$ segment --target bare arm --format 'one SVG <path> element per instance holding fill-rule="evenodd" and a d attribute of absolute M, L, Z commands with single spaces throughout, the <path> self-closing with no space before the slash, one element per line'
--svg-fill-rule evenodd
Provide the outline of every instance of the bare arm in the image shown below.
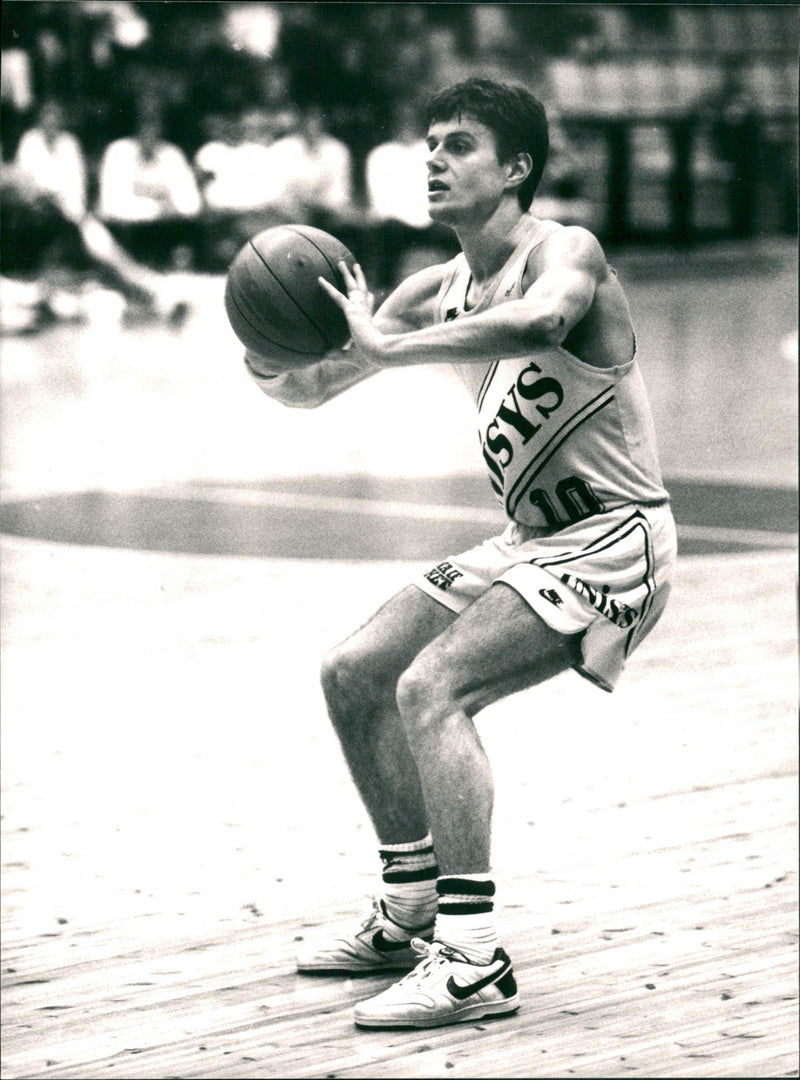
<path fill-rule="evenodd" d="M 322 360 L 304 367 L 282 372 L 273 372 L 269 366 L 269 360 L 247 350 L 244 359 L 246 368 L 263 393 L 289 407 L 304 408 L 315 408 L 377 372 L 381 369 L 359 359 L 356 352 L 348 350 L 330 350 Z"/>
<path fill-rule="evenodd" d="M 381 370 L 383 365 L 377 364 L 353 344 L 350 348 L 330 350 L 320 362 L 284 372 L 271 366 L 269 358 L 247 351 L 245 355 L 245 365 L 263 393 L 290 407 L 315 408 Z M 435 267 L 413 275 L 388 297 L 370 321 L 383 334 L 405 334 L 432 321 L 432 312 L 442 275 L 442 267 Z M 371 299 L 359 271 L 359 279 L 365 307 L 371 308 Z"/>
<path fill-rule="evenodd" d="M 605 279 L 608 269 L 601 247 L 592 234 L 582 228 L 568 228 L 555 233 L 536 255 L 538 274 L 522 299 L 507 302 L 468 318 L 447 323 L 431 324 L 407 332 L 387 331 L 364 315 L 357 302 L 336 292 L 360 352 L 382 367 L 400 366 L 424 363 L 483 362 L 525 354 L 535 347 L 547 344 L 561 344 L 573 327 L 586 315 L 593 301 L 597 285 Z M 333 297 L 335 290 L 329 287 L 328 291 Z"/>

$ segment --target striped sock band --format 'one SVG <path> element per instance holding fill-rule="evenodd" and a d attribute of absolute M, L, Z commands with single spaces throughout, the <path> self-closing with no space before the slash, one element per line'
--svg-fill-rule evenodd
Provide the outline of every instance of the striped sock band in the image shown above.
<path fill-rule="evenodd" d="M 470 961 L 481 964 L 491 962 L 499 942 L 493 918 L 495 883 L 485 874 L 442 877 L 437 881 L 438 907 L 435 926 L 435 939 L 459 951 Z"/>
<path fill-rule="evenodd" d="M 383 897 L 388 917 L 402 929 L 410 932 L 428 927 L 433 923 L 437 908 L 436 883 L 439 871 L 434 851 L 432 838 L 429 834 L 420 840 L 402 844 L 382 844 L 379 852 L 383 865 L 382 879 L 384 884 Z M 386 930 L 387 936 L 391 936 L 391 926 Z"/>

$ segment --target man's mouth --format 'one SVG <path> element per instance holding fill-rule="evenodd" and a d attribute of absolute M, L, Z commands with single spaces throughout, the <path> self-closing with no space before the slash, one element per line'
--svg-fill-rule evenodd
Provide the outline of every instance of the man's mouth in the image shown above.
<path fill-rule="evenodd" d="M 428 192 L 431 193 L 437 191 L 445 191 L 449 189 L 443 181 L 435 179 L 428 180 Z"/>

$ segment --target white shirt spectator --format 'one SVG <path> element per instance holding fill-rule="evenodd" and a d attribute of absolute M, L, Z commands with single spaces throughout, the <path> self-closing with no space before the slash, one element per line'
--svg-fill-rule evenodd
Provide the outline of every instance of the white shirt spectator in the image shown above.
<path fill-rule="evenodd" d="M 199 149 L 194 160 L 196 168 L 209 177 L 204 189 L 204 199 L 210 208 L 220 210 L 253 210 L 272 204 L 283 196 L 286 186 L 286 178 L 277 164 L 272 147 L 255 142 L 245 142 L 235 145 L 220 141 L 212 141 Z"/>
<path fill-rule="evenodd" d="M 86 172 L 84 158 L 79 142 L 72 134 L 63 131 L 47 136 L 43 130 L 37 127 L 26 132 L 22 137 L 18 146 L 15 164 L 32 190 L 52 197 L 66 217 L 74 221 L 80 220 L 86 212 Z"/>
<path fill-rule="evenodd" d="M 322 111 L 311 107 L 302 115 L 298 132 L 286 136 L 275 143 L 273 149 L 278 160 L 278 167 L 294 197 L 306 207 L 334 211 L 344 211 L 352 202 L 351 150 L 345 144 L 325 131 Z"/>
<path fill-rule="evenodd" d="M 140 138 L 122 138 L 110 144 L 104 153 L 100 170 L 99 213 L 102 218 L 120 222 L 145 222 L 172 217 L 194 217 L 201 210 L 201 200 L 193 172 L 183 152 L 174 144 L 158 140 L 146 150 Z"/>
<path fill-rule="evenodd" d="M 426 228 L 431 222 L 428 212 L 427 188 L 426 145 L 422 139 L 410 142 L 392 141 L 377 146 L 369 153 L 366 163 L 366 186 L 371 209 L 379 218 L 397 220 L 415 228 Z"/>
<path fill-rule="evenodd" d="M 18 112 L 23 113 L 32 107 L 34 103 L 33 84 L 30 57 L 24 48 L 3 48 L 0 54 L 0 100 L 7 102 Z"/>

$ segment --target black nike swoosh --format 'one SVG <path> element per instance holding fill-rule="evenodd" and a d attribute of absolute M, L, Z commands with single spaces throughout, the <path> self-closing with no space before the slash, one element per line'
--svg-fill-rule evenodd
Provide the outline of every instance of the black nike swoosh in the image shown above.
<path fill-rule="evenodd" d="M 506 960 L 502 967 L 497 971 L 473 983 L 466 986 L 461 986 L 456 983 L 452 975 L 447 979 L 446 988 L 451 995 L 458 1000 L 463 1001 L 483 988 L 500 979 L 511 967 L 510 961 Z"/>
<path fill-rule="evenodd" d="M 402 941 L 396 942 L 385 938 L 383 930 L 377 930 L 372 939 L 372 945 L 378 952 L 387 953 L 393 952 L 405 949 L 406 950 L 410 949 L 410 941 Z"/>

